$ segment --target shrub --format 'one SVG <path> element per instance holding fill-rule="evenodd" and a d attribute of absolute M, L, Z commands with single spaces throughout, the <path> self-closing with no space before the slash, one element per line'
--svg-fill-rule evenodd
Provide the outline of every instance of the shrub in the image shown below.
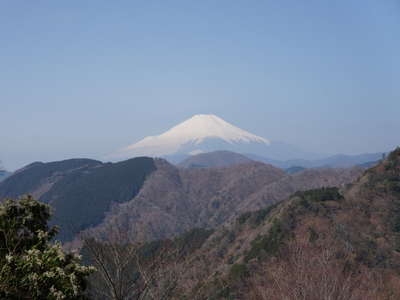
<path fill-rule="evenodd" d="M 59 243 L 50 244 L 50 241 L 57 232 L 56 228 L 49 228 L 47 222 L 50 216 L 50 207 L 27 196 L 18 201 L 8 200 L 0 206 L 0 299 L 7 299 L 84 299 L 83 293 L 86 287 L 86 278 L 94 269 L 80 265 L 80 258 L 73 254 L 64 253 Z"/>

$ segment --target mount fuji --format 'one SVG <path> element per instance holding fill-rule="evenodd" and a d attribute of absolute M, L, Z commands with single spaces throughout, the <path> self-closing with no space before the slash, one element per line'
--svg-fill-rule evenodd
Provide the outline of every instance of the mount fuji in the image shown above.
<path fill-rule="evenodd" d="M 110 157 L 114 159 L 125 159 L 140 156 L 163 157 L 183 157 L 208 152 L 223 150 L 231 151 L 241 153 L 250 153 L 264 156 L 275 159 L 282 159 L 305 158 L 303 152 L 289 145 L 277 142 L 273 142 L 263 137 L 258 136 L 233 125 L 215 115 L 209 114 L 198 114 L 166 131 L 160 135 L 146 137 L 138 142 L 128 146 L 113 153 Z"/>

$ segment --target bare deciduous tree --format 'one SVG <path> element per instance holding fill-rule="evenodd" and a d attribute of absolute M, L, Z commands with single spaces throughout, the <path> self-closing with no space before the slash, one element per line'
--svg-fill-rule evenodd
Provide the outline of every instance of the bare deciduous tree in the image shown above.
<path fill-rule="evenodd" d="M 177 281 L 179 277 L 176 266 L 179 260 L 181 253 L 180 249 L 171 241 L 164 241 L 144 244 L 130 241 L 125 229 L 117 223 L 107 228 L 107 241 L 105 241 L 99 236 L 93 233 L 86 234 L 83 240 L 83 254 L 90 259 L 90 263 L 96 267 L 98 271 L 90 277 L 90 296 L 96 299 L 125 300 L 158 299 L 168 299 L 175 289 Z"/>
<path fill-rule="evenodd" d="M 263 300 L 272 300 L 276 299 L 283 300 L 348 300 L 391 299 L 393 298 L 380 298 L 388 292 L 384 290 L 381 276 L 377 273 L 365 267 L 361 267 L 356 270 L 347 270 L 343 262 L 347 261 L 346 256 L 352 253 L 341 252 L 344 257 L 337 258 L 338 250 L 337 245 L 316 246 L 304 241 L 291 242 L 280 257 L 266 265 L 262 276 L 258 276 L 252 280 L 252 299 Z"/>

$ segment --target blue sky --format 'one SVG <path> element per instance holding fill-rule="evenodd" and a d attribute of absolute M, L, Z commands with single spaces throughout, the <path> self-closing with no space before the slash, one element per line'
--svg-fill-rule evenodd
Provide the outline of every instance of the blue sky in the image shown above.
<path fill-rule="evenodd" d="M 269 139 L 287 142 L 309 151 L 327 153 L 357 153 L 389 150 L 399 144 L 400 136 L 400 4 L 399 0 L 278 1 L 29 1 L 0 1 L 0 158 L 7 169 L 14 169 L 33 161 L 47 161 L 75 157 L 101 158 L 112 151 L 137 141 L 145 136 L 157 134 L 197 113 L 213 113 L 238 126 Z"/>

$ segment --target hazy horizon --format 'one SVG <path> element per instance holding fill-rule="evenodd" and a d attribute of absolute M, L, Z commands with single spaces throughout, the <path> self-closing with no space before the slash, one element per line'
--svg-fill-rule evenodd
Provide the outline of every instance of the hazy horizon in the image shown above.
<path fill-rule="evenodd" d="M 100 159 L 115 150 L 138 141 L 146 136 L 158 135 L 196 114 L 214 114 L 243 129 L 262 137 L 291 144 L 306 151 L 329 154 L 352 154 L 388 151 L 399 145 L 400 114 L 400 39 L 400 3 L 394 0 L 370 1 L 323 2 L 273 1 L 249 5 L 248 1 L 154 2 L 123 1 L 117 4 L 106 1 L 32 2 L 5 2 L 0 4 L 0 33 L 3 43 L 0 52 L 1 74 L 0 105 L 0 159 L 6 169 L 14 170 L 34 161 L 50 161 L 78 157 Z"/>

